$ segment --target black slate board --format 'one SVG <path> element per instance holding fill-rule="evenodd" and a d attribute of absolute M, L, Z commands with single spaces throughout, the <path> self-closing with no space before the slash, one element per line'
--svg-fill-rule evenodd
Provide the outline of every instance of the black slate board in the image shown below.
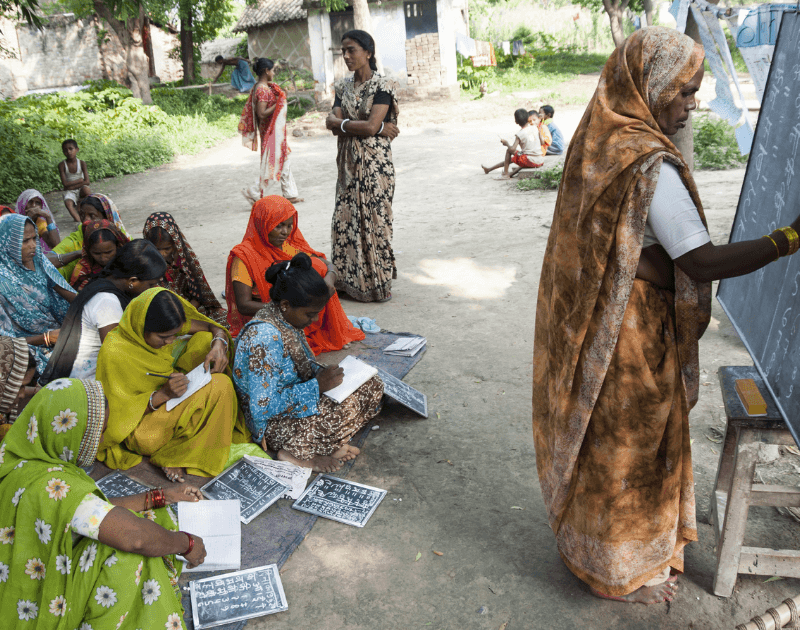
<path fill-rule="evenodd" d="M 241 504 L 240 515 L 242 523 L 247 524 L 276 501 L 289 487 L 243 459 L 241 459 L 201 488 L 204 495 L 210 499 L 222 500 L 227 499 L 239 499 Z"/>
<path fill-rule="evenodd" d="M 378 373 L 384 384 L 384 394 L 391 398 L 425 418 L 428 418 L 427 399 L 426 395 L 410 386 L 382 369 L 378 368 Z"/>
<path fill-rule="evenodd" d="M 319 474 L 292 506 L 294 509 L 358 527 L 364 527 L 375 510 L 386 494 L 386 490 L 376 488 L 324 474 Z"/>
<path fill-rule="evenodd" d="M 121 497 L 144 493 L 151 488 L 128 477 L 117 470 L 97 481 L 96 484 L 107 497 Z"/>
<path fill-rule="evenodd" d="M 234 622 L 284 611 L 289 608 L 276 564 L 271 565 L 224 574 L 190 582 L 190 593 L 194 628 L 197 630 L 225 625 Z"/>
<path fill-rule="evenodd" d="M 789 225 L 797 216 L 800 193 L 800 108 L 800 82 L 797 69 L 800 65 L 800 14 L 786 12 L 783 17 L 774 52 L 748 165 L 730 238 L 731 242 L 760 238 L 778 227 Z M 717 298 L 746 347 L 796 441 L 800 439 L 800 303 L 800 254 L 770 264 L 755 273 L 720 281 Z"/>

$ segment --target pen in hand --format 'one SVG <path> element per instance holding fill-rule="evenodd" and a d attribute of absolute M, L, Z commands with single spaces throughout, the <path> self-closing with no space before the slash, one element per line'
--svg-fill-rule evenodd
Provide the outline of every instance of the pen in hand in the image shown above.
<path fill-rule="evenodd" d="M 151 376 L 163 378 L 168 379 L 172 378 L 171 377 L 171 375 L 166 375 L 154 373 L 151 373 L 147 372 L 146 375 Z"/>

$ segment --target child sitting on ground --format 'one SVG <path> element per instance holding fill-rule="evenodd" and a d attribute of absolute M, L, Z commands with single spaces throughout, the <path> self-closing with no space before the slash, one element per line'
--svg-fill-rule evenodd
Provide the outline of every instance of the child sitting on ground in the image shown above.
<path fill-rule="evenodd" d="M 541 155 L 545 156 L 552 142 L 552 137 L 547 127 L 544 123 L 544 120 L 536 109 L 528 112 L 529 118 L 529 125 L 534 126 L 539 129 L 541 140 Z"/>
<path fill-rule="evenodd" d="M 541 159 L 542 151 L 542 139 L 537 124 L 529 124 L 529 112 L 522 107 L 514 112 L 515 121 L 521 128 L 515 135 L 514 145 L 510 145 L 505 139 L 501 139 L 501 144 L 507 147 L 505 160 L 491 167 L 481 166 L 486 174 L 502 166 L 504 170 L 501 178 L 506 179 L 514 176 L 523 168 L 539 168 L 544 164 Z M 512 162 L 519 167 L 509 174 L 509 167 Z"/>
<path fill-rule="evenodd" d="M 88 170 L 84 161 L 77 159 L 79 148 L 75 139 L 67 139 L 62 142 L 62 151 L 66 159 L 58 164 L 58 169 L 64 189 L 63 197 L 66 208 L 74 221 L 80 223 L 80 217 L 78 211 L 78 199 L 82 199 L 92 193 L 89 187 L 90 182 Z"/>
<path fill-rule="evenodd" d="M 565 143 L 563 135 L 561 131 L 556 125 L 553 120 L 554 112 L 554 108 L 549 105 L 543 105 L 539 111 L 539 115 L 552 136 L 552 142 L 547 151 L 546 155 L 561 155 L 565 149 Z"/>

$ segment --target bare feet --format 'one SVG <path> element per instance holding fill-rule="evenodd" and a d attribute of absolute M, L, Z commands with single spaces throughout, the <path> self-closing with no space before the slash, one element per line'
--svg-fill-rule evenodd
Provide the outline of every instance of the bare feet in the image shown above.
<path fill-rule="evenodd" d="M 184 473 L 184 469 L 179 467 L 162 467 L 162 470 L 166 476 L 168 480 L 174 482 L 183 483 L 184 479 L 183 475 Z"/>
<path fill-rule="evenodd" d="M 347 444 L 339 449 L 335 452 L 331 454 L 331 457 L 343 461 L 348 461 L 356 458 L 356 456 L 360 454 L 360 449 L 354 446 Z"/>
<path fill-rule="evenodd" d="M 484 171 L 486 175 L 487 174 L 493 169 L 481 165 L 481 167 Z"/>
<path fill-rule="evenodd" d="M 294 198 L 287 198 L 288 201 L 293 204 L 297 203 L 304 202 L 304 198 L 296 197 L 292 197 Z"/>
<path fill-rule="evenodd" d="M 342 462 L 331 456 L 324 456 L 318 455 L 309 460 L 303 460 L 296 458 L 283 449 L 277 452 L 277 459 L 280 461 L 287 461 L 298 466 L 311 468 L 315 472 L 335 472 L 342 468 Z"/>
<path fill-rule="evenodd" d="M 664 602 L 671 602 L 676 595 L 678 587 L 676 581 L 671 578 L 663 583 L 650 587 L 643 586 L 631 593 L 623 596 L 611 596 L 603 594 L 595 589 L 590 587 L 592 594 L 601 598 L 630 603 L 656 604 Z"/>
<path fill-rule="evenodd" d="M 506 173 L 505 173 L 500 176 L 499 176 L 494 179 L 501 180 L 508 180 L 510 179 L 510 175 Z"/>

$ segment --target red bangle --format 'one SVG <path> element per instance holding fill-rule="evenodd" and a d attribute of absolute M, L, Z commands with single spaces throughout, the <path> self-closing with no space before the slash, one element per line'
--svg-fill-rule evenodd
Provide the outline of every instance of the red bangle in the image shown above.
<path fill-rule="evenodd" d="M 152 496 L 153 508 L 162 508 L 166 506 L 166 502 L 165 493 L 163 488 L 159 488 L 152 491 Z"/>
<path fill-rule="evenodd" d="M 178 533 L 182 533 L 186 535 L 189 539 L 189 545 L 187 549 L 182 555 L 185 557 L 189 555 L 192 551 L 194 547 L 195 542 L 193 537 L 187 532 L 183 531 L 182 531 Z"/>

